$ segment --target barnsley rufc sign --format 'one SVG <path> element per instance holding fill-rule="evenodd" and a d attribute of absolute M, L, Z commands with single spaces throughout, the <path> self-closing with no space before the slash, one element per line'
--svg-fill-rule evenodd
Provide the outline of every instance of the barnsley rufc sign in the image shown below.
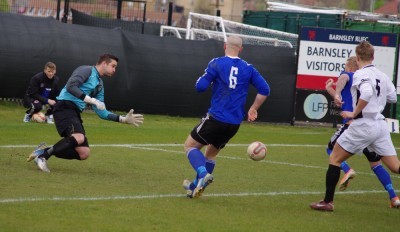
<path fill-rule="evenodd" d="M 348 57 L 355 56 L 355 47 L 362 41 L 367 40 L 375 47 L 375 55 L 373 63 L 375 66 L 389 76 L 389 78 L 394 78 L 397 34 L 385 33 L 329 29 L 321 28 L 303 27 L 301 31 L 300 40 L 298 64 L 298 70 L 296 88 L 300 89 L 321 90 L 325 90 L 325 82 L 330 78 L 337 78 L 344 69 L 345 63 Z"/>

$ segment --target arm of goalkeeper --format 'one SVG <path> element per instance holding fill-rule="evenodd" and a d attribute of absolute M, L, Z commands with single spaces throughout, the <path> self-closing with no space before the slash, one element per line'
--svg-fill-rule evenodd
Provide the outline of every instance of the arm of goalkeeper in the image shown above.
<path fill-rule="evenodd" d="M 126 116 L 120 116 L 119 118 L 119 122 L 123 123 L 130 124 L 134 125 L 135 127 L 139 127 L 139 125 L 143 123 L 144 119 L 143 115 L 141 114 L 133 114 L 134 110 L 132 109 L 131 109 Z"/>
<path fill-rule="evenodd" d="M 98 108 L 96 109 L 103 110 L 105 109 L 105 104 L 99 100 L 95 98 L 92 98 L 86 95 L 84 99 L 84 103 L 85 102 L 89 104 L 95 105 Z"/>

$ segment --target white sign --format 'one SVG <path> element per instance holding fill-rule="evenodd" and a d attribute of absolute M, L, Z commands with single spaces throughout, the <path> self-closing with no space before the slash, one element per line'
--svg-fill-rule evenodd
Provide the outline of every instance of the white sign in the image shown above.
<path fill-rule="evenodd" d="M 298 74 L 318 76 L 337 77 L 344 69 L 344 65 L 348 57 L 355 56 L 355 49 L 356 45 L 350 44 L 341 44 L 324 42 L 306 41 L 302 41 L 299 51 L 299 55 Z M 373 64 L 392 79 L 394 76 L 394 71 L 396 48 L 390 47 L 386 47 L 374 46 L 375 52 Z"/>

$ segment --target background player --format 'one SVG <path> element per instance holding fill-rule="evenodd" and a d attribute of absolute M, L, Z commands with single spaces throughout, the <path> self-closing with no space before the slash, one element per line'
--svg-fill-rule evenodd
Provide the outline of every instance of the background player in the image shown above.
<path fill-rule="evenodd" d="M 44 105 L 49 105 L 49 107 L 45 114 L 47 123 L 53 123 L 53 108 L 56 103 L 56 98 L 60 92 L 58 84 L 59 82 L 59 78 L 56 74 L 56 65 L 51 62 L 47 62 L 44 67 L 43 71 L 38 73 L 31 78 L 30 83 L 27 89 L 26 93 L 24 97 L 24 107 L 29 108 L 26 112 L 24 117 L 23 122 L 29 122 L 33 114 L 41 111 Z"/>

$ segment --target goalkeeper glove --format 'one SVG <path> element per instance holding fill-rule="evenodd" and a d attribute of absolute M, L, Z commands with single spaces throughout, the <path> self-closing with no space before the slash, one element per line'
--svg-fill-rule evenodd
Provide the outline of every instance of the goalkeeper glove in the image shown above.
<path fill-rule="evenodd" d="M 84 99 L 84 103 L 85 102 L 89 104 L 95 105 L 98 108 L 96 109 L 103 110 L 105 109 L 105 104 L 99 100 L 95 98 L 92 98 L 86 95 Z"/>
<path fill-rule="evenodd" d="M 144 120 L 143 115 L 139 114 L 133 114 L 134 110 L 132 109 L 131 109 L 126 116 L 121 116 L 119 117 L 119 121 L 122 123 L 131 124 L 137 127 L 141 124 L 142 124 Z"/>

